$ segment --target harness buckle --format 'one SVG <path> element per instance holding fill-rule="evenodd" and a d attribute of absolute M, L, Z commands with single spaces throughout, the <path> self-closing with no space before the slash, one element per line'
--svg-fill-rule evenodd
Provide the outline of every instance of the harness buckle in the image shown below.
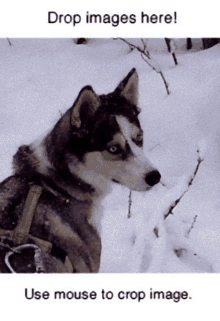
<path fill-rule="evenodd" d="M 11 249 L 11 250 L 6 253 L 5 258 L 5 263 L 8 268 L 11 272 L 12 273 L 17 273 L 12 267 L 10 262 L 9 259 L 13 254 L 18 253 L 22 254 L 22 250 L 29 249 L 31 248 L 35 250 L 34 259 L 35 266 L 36 272 L 34 273 L 45 273 L 45 270 L 43 262 L 42 252 L 40 247 L 34 244 L 25 244 L 12 248 Z"/>

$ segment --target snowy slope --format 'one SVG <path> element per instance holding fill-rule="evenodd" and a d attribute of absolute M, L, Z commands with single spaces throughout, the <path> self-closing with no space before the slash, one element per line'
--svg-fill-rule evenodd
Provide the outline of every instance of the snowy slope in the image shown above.
<path fill-rule="evenodd" d="M 103 252 L 100 272 L 220 272 L 220 242 L 219 235 L 220 221 L 219 216 L 220 168 L 219 164 L 220 154 L 219 138 L 220 110 L 219 106 L 220 86 L 220 46 L 218 45 L 209 50 L 177 55 L 179 66 L 175 66 L 172 57 L 168 54 L 154 51 L 153 57 L 163 71 L 171 92 L 168 97 L 161 77 L 144 62 L 137 51 L 130 52 L 128 47 L 120 41 L 92 41 L 87 45 L 75 45 L 71 39 L 11 39 L 12 47 L 6 39 L 0 39 L 1 81 L 0 88 L 0 162 L 1 166 L 0 175 L 1 180 L 11 174 L 11 159 L 17 148 L 22 144 L 31 142 L 51 128 L 65 110 L 70 107 L 82 86 L 90 84 L 98 94 L 107 93 L 115 88 L 118 83 L 128 72 L 131 68 L 136 67 L 139 75 L 139 104 L 142 109 L 140 117 L 145 136 L 145 152 L 162 174 L 162 183 L 146 193 L 132 192 L 131 218 L 127 219 L 129 191 L 125 188 L 116 186 L 113 191 L 103 202 L 104 209 L 102 238 L 103 242 Z M 172 202 L 188 190 L 170 215 L 164 220 L 163 218 Z M 194 172 L 198 163 L 198 149 L 202 160 L 192 184 L 189 188 L 188 183 Z"/>

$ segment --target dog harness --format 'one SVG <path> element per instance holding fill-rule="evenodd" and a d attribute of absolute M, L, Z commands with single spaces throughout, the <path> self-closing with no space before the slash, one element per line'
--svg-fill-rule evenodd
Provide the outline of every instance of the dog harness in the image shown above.
<path fill-rule="evenodd" d="M 32 185 L 27 196 L 22 214 L 17 226 L 14 230 L 6 230 L 0 229 L 0 236 L 1 240 L 8 239 L 14 244 L 20 244 L 19 246 L 11 248 L 1 241 L 0 244 L 1 245 L 10 249 L 6 254 L 5 259 L 5 263 L 9 269 L 12 273 L 16 273 L 11 266 L 9 259 L 14 253 L 22 253 L 21 251 L 25 249 L 31 248 L 35 250 L 34 258 L 36 273 L 44 273 L 45 271 L 43 261 L 42 252 L 49 254 L 51 254 L 52 248 L 53 246 L 51 242 L 35 237 L 29 234 L 30 229 L 36 207 L 43 190 L 42 186 L 36 185 Z M 64 264 L 66 267 L 68 272 L 73 272 L 73 267 L 68 257 L 66 255 Z M 28 239 L 33 240 L 35 244 L 27 244 Z"/>

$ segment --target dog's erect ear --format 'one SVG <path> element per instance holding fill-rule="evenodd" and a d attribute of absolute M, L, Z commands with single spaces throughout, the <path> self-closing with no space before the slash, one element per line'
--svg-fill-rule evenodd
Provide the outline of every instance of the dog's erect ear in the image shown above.
<path fill-rule="evenodd" d="M 135 105 L 137 105 L 138 101 L 138 75 L 135 68 L 133 68 L 128 74 L 120 83 L 117 87 L 115 91 L 125 98 L 131 103 Z"/>
<path fill-rule="evenodd" d="M 91 86 L 85 86 L 80 92 L 73 106 L 71 117 L 71 125 L 79 129 L 80 127 L 81 129 L 82 125 L 86 125 L 87 120 L 92 117 L 97 109 L 100 105 L 99 97 L 96 94 L 93 90 Z"/>

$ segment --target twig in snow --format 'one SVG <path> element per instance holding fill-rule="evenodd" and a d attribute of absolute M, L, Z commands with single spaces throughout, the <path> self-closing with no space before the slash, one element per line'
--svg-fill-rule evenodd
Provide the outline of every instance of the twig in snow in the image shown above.
<path fill-rule="evenodd" d="M 194 224 L 196 221 L 197 215 L 195 215 L 193 222 L 188 232 L 187 231 L 187 235 L 190 233 L 194 226 Z"/>
<path fill-rule="evenodd" d="M 12 44 L 9 38 L 6 38 L 10 46 L 12 45 Z"/>
<path fill-rule="evenodd" d="M 162 71 L 161 70 L 159 67 L 156 67 L 150 62 L 151 58 L 148 50 L 147 49 L 146 44 L 142 38 L 141 39 L 142 43 L 143 43 L 144 47 L 143 49 L 138 46 L 135 45 L 126 40 L 127 39 L 121 38 L 116 38 L 114 39 L 119 39 L 126 43 L 130 48 L 138 50 L 141 54 L 142 59 L 155 71 L 160 75 L 163 81 L 168 95 L 170 94 L 169 87 L 168 83 L 167 83 Z"/>
<path fill-rule="evenodd" d="M 196 176 L 200 165 L 203 160 L 200 156 L 199 150 L 197 150 L 199 156 L 198 157 L 197 161 L 197 165 L 191 178 L 188 183 L 188 186 L 186 190 L 182 193 L 180 197 L 173 202 L 168 211 L 164 216 L 164 220 L 165 219 L 171 214 L 173 214 L 172 212 L 173 210 L 177 205 L 183 197 L 189 190 L 190 186 L 192 185 L 194 180 Z"/>
<path fill-rule="evenodd" d="M 156 226 L 153 230 L 155 235 L 156 235 L 157 238 L 159 238 L 159 231 L 157 227 Z"/>
<path fill-rule="evenodd" d="M 168 51 L 169 52 L 172 54 L 175 64 L 176 65 L 178 65 L 177 59 L 175 53 L 175 45 L 173 39 L 169 38 L 165 38 L 165 41 L 167 45 Z"/>
<path fill-rule="evenodd" d="M 132 217 L 131 216 L 131 206 L 132 202 L 131 195 L 131 190 L 129 193 L 129 201 L 128 214 L 128 218 Z"/>
<path fill-rule="evenodd" d="M 174 61 L 176 65 L 178 64 L 175 53 L 173 52 L 172 54 Z"/>
<path fill-rule="evenodd" d="M 147 48 L 147 45 L 143 38 L 141 38 L 142 43 L 144 47 L 143 50 L 147 57 L 150 59 L 150 53 Z"/>
<path fill-rule="evenodd" d="M 62 118 L 63 115 L 61 111 L 59 110 L 60 115 Z"/>

